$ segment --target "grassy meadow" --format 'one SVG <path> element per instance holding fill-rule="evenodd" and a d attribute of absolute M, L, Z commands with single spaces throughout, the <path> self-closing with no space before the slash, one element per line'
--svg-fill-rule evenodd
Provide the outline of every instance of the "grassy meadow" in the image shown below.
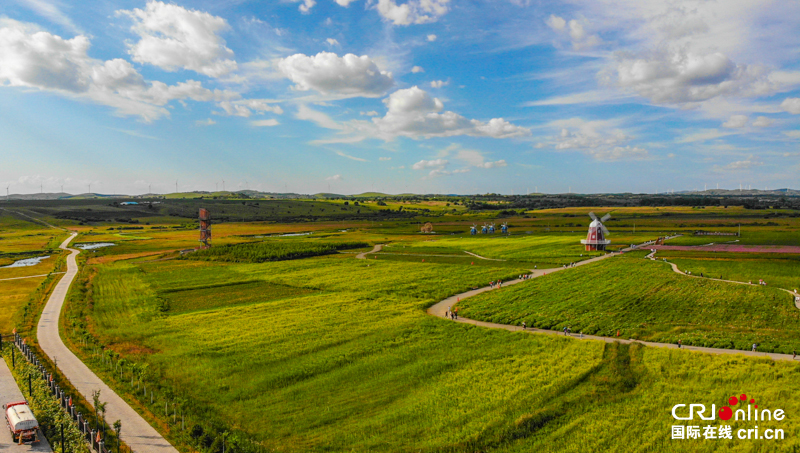
<path fill-rule="evenodd" d="M 47 275 L 55 270 L 63 253 L 56 247 L 68 236 L 67 232 L 50 228 L 18 214 L 0 210 L 0 333 L 9 334 L 15 326 L 15 317 L 44 281 Z M 51 256 L 32 266 L 7 268 L 1 267 L 11 265 L 16 261 L 41 256 Z"/>
<path fill-rule="evenodd" d="M 800 255 L 756 253 L 731 253 L 691 252 L 662 250 L 657 253 L 657 258 L 664 258 L 676 264 L 682 271 L 689 271 L 694 275 L 709 275 L 715 277 L 723 277 L 728 280 L 757 283 L 760 279 L 766 281 L 768 286 L 778 287 L 790 290 L 800 289 Z"/>
<path fill-rule="evenodd" d="M 519 326 L 524 321 L 530 326 L 558 330 L 568 327 L 575 331 L 613 337 L 619 329 L 622 337 L 661 342 L 674 343 L 681 339 L 683 344 L 747 350 L 754 343 L 758 343 L 761 351 L 789 353 L 800 348 L 800 312 L 795 306 L 791 296 L 775 288 L 744 285 L 687 277 L 674 273 L 667 263 L 643 259 L 642 252 L 613 258 L 538 278 L 522 284 L 489 292 L 463 301 L 459 304 L 463 317 Z"/>
<path fill-rule="evenodd" d="M 721 356 L 488 329 L 432 318 L 424 310 L 439 300 L 498 279 L 509 280 L 533 267 L 553 267 L 597 255 L 581 249 L 590 211 L 614 216 L 608 223 L 614 248 L 676 232 L 688 234 L 695 229 L 737 228 L 768 243 L 797 244 L 800 220 L 780 210 L 747 210 L 739 207 L 571 208 L 513 212 L 467 210 L 464 204 L 441 201 L 385 201 L 301 200 L 168 199 L 154 208 L 113 206 L 113 200 L 73 200 L 68 203 L 44 202 L 18 208 L 80 232 L 76 243 L 113 242 L 115 246 L 80 253 L 81 272 L 71 290 L 62 321 L 62 334 L 70 347 L 182 451 L 221 453 L 223 437 L 227 453 L 312 452 L 749 451 L 792 451 L 800 448 L 800 401 L 793 397 L 800 389 L 800 364 L 739 356 Z M 750 268 L 769 275 L 770 287 L 750 287 L 682 277 L 639 252 L 568 270 L 461 301 L 462 316 L 555 328 L 568 325 L 576 332 L 614 334 L 619 328 L 625 337 L 745 349 L 754 341 L 764 349 L 788 352 L 797 347 L 799 312 L 788 296 L 770 286 L 792 279 L 795 262 L 791 256 L 728 257 L 718 260 L 693 254 L 669 255 L 681 266 L 726 266 L 726 277 L 747 276 Z M 785 441 L 670 440 L 671 406 L 696 402 L 721 407 L 729 396 L 744 392 L 755 396 L 765 407 L 785 409 L 787 421 L 758 424 L 786 430 Z M 0 251 L 27 252 L 51 248 L 59 232 L 9 216 L 0 218 Z M 215 221 L 212 252 L 176 259 L 176 251 L 197 247 L 196 208 L 210 204 Z M 382 253 L 355 260 L 356 248 L 316 257 L 308 250 L 330 251 L 341 243 L 386 244 Z M 509 221 L 512 235 L 469 236 L 469 225 Z M 0 298 L 3 310 L 17 310 L 20 303 Z M 437 233 L 421 234 L 418 227 L 429 220 Z M 749 423 L 731 422 L 734 429 L 751 427 Z M 53 258 L 38 266 L 56 266 Z M 293 238 L 281 234 L 313 233 Z M 731 262 L 744 266 L 734 273 Z"/>
<path fill-rule="evenodd" d="M 118 263 L 99 267 L 92 283 L 92 327 L 106 347 L 149 369 L 150 385 L 172 388 L 194 424 L 202 425 L 207 436 L 219 424 L 257 441 L 262 448 L 283 451 L 584 451 L 588 442 L 604 451 L 709 451 L 747 451 L 732 442 L 707 443 L 684 450 L 669 441 L 670 407 L 678 402 L 700 400 L 719 404 L 746 384 L 748 391 L 790 412 L 795 402 L 787 396 L 800 389 L 797 364 L 691 353 L 484 329 L 428 317 L 422 310 L 435 301 L 491 279 L 512 277 L 507 270 L 435 264 L 359 260 L 337 255 L 298 260 L 255 264 L 229 264 L 175 260 L 157 263 Z M 789 439 L 780 446 L 796 445 L 799 425 L 786 423 Z M 500 294 L 537 281 L 491 293 Z"/>

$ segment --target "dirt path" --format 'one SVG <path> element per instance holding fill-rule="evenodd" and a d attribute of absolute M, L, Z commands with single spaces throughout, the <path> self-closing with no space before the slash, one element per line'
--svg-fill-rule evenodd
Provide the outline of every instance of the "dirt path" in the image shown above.
<path fill-rule="evenodd" d="M 52 452 L 51 446 L 40 430 L 36 437 L 40 440 L 35 444 L 19 445 L 12 442 L 12 438 L 10 430 L 5 427 L 0 426 L 0 451 L 5 453 Z M 21 401 L 25 399 L 12 375 L 8 366 L 4 360 L 0 358 L 0 401 L 4 404 L 11 402 Z M 21 354 L 17 360 L 23 360 Z"/>
<path fill-rule="evenodd" d="M 427 313 L 434 316 L 446 318 L 446 314 L 448 310 L 462 300 L 494 289 L 488 286 L 455 295 L 443 300 L 427 309 Z M 784 354 L 757 352 L 683 345 L 682 349 L 714 354 L 728 354 L 732 355 L 739 354 L 758 357 L 769 357 L 775 360 L 794 360 L 792 355 Z M 647 346 L 667 348 L 678 348 L 677 344 L 641 341 L 637 340 L 570 333 L 570 337 L 578 339 L 598 340 L 608 342 L 618 341 L 622 343 L 639 343 Z M 460 317 L 455 322 L 475 325 L 488 328 L 501 329 L 509 331 L 523 331 L 522 327 L 474 320 Z M 531 279 L 568 269 L 562 268 L 557 268 L 533 270 Z M 553 335 L 564 335 L 564 331 L 558 331 L 533 328 L 526 328 L 525 333 L 537 333 Z M 580 266 L 618 255 L 616 254 L 609 254 L 576 263 L 575 267 Z M 503 283 L 503 287 L 517 284 L 528 280 L 518 279 Z M 691 277 L 702 278 L 698 276 L 685 275 L 673 263 L 669 263 L 677 273 Z M 748 285 L 748 283 L 714 279 L 715 280 Z M 643 243 L 636 248 L 639 249 L 647 246 Z M 624 249 L 623 251 L 636 250 L 634 249 Z M 649 254 L 651 259 L 653 254 Z M 791 294 L 789 290 L 784 290 Z"/>
<path fill-rule="evenodd" d="M 376 244 L 371 251 L 359 253 L 356 257 L 358 259 L 366 259 L 366 255 L 375 253 L 379 252 L 383 248 L 384 244 Z"/>
<path fill-rule="evenodd" d="M 56 286 L 43 311 L 38 326 L 38 339 L 40 347 L 52 360 L 57 361 L 60 370 L 87 401 L 92 401 L 92 391 L 101 390 L 101 401 L 107 402 L 106 420 L 112 422 L 119 419 L 123 423 L 121 436 L 124 442 L 128 444 L 135 453 L 178 453 L 176 449 L 168 442 L 147 422 L 98 377 L 65 346 L 59 335 L 58 322 L 67 291 L 78 271 L 76 256 L 80 251 L 66 247 L 76 237 L 77 233 L 73 234 L 61 244 L 60 248 L 71 252 L 67 259 L 67 273 Z"/>
<path fill-rule="evenodd" d="M 46 277 L 51 274 L 43 274 L 39 275 L 25 276 L 20 277 L 8 278 L 0 279 L 0 281 L 14 280 L 21 279 L 33 278 L 42 277 Z M 57 272 L 53 274 L 63 274 L 66 272 Z"/>
<path fill-rule="evenodd" d="M 663 261 L 670 265 L 673 271 L 684 276 L 692 278 L 700 278 L 708 280 L 752 286 L 759 286 L 761 285 L 741 281 L 729 280 L 707 277 L 688 274 L 680 270 L 676 264 L 665 260 Z M 794 292 L 784 288 L 775 287 L 778 289 L 785 292 L 794 298 L 796 308 L 800 309 L 800 301 L 797 299 L 800 294 Z M 649 258 L 654 261 L 658 261 L 655 257 L 657 250 L 646 256 L 646 258 Z"/>
<path fill-rule="evenodd" d="M 487 258 L 468 251 L 464 251 L 464 253 L 475 257 L 483 260 L 496 261 L 507 261 L 502 259 L 497 259 Z"/>

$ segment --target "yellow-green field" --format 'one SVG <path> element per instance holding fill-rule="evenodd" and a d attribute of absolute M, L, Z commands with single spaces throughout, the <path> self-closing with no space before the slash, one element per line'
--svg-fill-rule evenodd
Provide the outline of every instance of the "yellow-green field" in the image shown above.
<path fill-rule="evenodd" d="M 360 209 L 379 212 L 374 218 L 355 218 L 353 200 L 279 202 L 229 201 L 232 216 L 258 216 L 274 210 L 276 218 L 245 222 L 218 222 L 213 225 L 213 245 L 260 243 L 269 249 L 314 248 L 349 242 L 386 245 L 382 253 L 357 261 L 354 250 L 307 258 L 288 252 L 269 257 L 286 261 L 252 262 L 213 261 L 214 254 L 179 257 L 178 251 L 198 247 L 195 220 L 177 215 L 113 220 L 126 211 L 105 201 L 76 200 L 69 207 L 71 218 L 59 218 L 58 203 L 23 208 L 34 215 L 81 232 L 74 243 L 112 242 L 117 245 L 79 254 L 82 270 L 71 291 L 62 323 L 68 344 L 115 389 L 138 403 L 181 450 L 220 453 L 223 436 L 230 453 L 292 452 L 663 451 L 792 451 L 800 446 L 799 403 L 791 396 L 800 391 L 798 364 L 737 356 L 718 356 L 487 329 L 430 317 L 424 309 L 444 298 L 498 279 L 508 280 L 534 267 L 559 266 L 599 254 L 582 250 L 589 211 L 615 216 L 608 224 L 616 248 L 678 232 L 690 243 L 693 229 L 737 229 L 742 224 L 742 238 L 769 244 L 797 244 L 800 220 L 778 211 L 763 212 L 738 208 L 571 208 L 511 213 L 475 212 L 445 201 L 363 201 Z M 799 313 L 786 295 L 769 288 L 751 288 L 699 281 L 686 284 L 664 264 L 641 260 L 642 252 L 555 274 L 460 303 L 487 319 L 560 327 L 563 323 L 600 333 L 618 329 L 645 338 L 740 347 L 751 340 L 782 351 L 793 348 Z M 670 440 L 671 406 L 698 402 L 721 407 L 730 396 L 745 392 L 756 397 L 765 407 L 785 409 L 788 419 L 758 424 L 786 430 L 781 442 Z M 0 219 L 0 243 L 22 254 L 52 247 L 56 235 L 43 242 L 41 225 L 11 217 Z M 758 257 L 759 261 L 718 255 L 714 267 L 741 261 L 745 278 L 748 265 L 790 283 L 793 257 Z M 512 235 L 469 236 L 469 225 L 508 221 Z M 163 212 L 188 213 L 204 200 L 170 200 Z M 166 403 L 186 416 L 186 431 L 162 415 Z M 673 256 L 683 266 L 708 266 L 701 256 Z M 279 219 L 313 213 L 321 219 L 284 223 Z M 234 261 L 260 261 L 259 255 L 238 251 Z M 378 211 L 399 211 L 414 211 L 412 217 L 390 217 Z M 434 223 L 435 235 L 418 232 L 425 220 Z M 15 310 L 22 302 L 0 299 L 4 309 Z M 734 429 L 751 427 L 749 422 L 730 422 Z M 156 391 L 152 405 L 142 387 Z M 36 290 L 25 286 L 16 297 Z"/>

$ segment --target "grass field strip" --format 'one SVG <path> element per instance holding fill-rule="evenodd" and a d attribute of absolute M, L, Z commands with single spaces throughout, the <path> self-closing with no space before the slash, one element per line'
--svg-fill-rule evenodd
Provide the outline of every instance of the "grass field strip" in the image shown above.
<path fill-rule="evenodd" d="M 455 320 L 447 315 L 449 309 L 457 305 L 460 301 L 495 289 L 489 286 L 465 292 L 450 297 L 430 307 L 427 312 L 434 316 L 447 318 L 455 321 L 489 328 L 502 329 L 512 331 L 522 331 L 523 327 L 514 325 L 488 322 L 471 319 L 460 316 Z M 713 354 L 743 354 L 748 356 L 769 357 L 774 360 L 796 360 L 791 354 L 757 352 L 748 350 L 730 349 L 685 345 L 681 348 L 690 350 Z M 567 333 L 567 335 L 575 338 L 597 340 L 608 342 L 620 341 L 627 344 L 632 343 L 640 343 L 650 347 L 673 348 L 679 348 L 677 344 L 671 343 L 653 342 L 631 339 L 626 340 L 619 337 L 613 337 Z M 760 286 L 751 283 L 690 275 L 683 272 L 674 263 L 668 262 L 672 271 L 682 276 L 733 284 L 752 286 Z M 532 270 L 529 278 L 503 282 L 503 286 L 513 285 L 567 269 L 559 268 Z M 564 331 L 528 327 L 525 331 L 535 333 L 542 333 L 554 335 L 565 335 Z M 610 254 L 575 263 L 576 267 L 599 261 L 617 255 Z M 792 296 L 796 307 L 800 310 L 800 305 L 797 301 L 798 294 L 785 288 L 776 288 Z M 634 247 L 622 251 L 628 251 L 640 249 L 654 242 L 652 240 Z M 644 256 L 652 261 L 659 262 L 655 258 L 656 250 Z"/>
<path fill-rule="evenodd" d="M 760 286 L 757 284 L 740 281 L 713 278 L 695 275 L 690 275 L 680 270 L 677 264 L 671 262 L 665 259 L 664 262 L 667 262 L 671 267 L 674 272 L 687 277 L 710 280 L 715 281 L 752 286 Z M 800 294 L 785 288 L 773 287 L 785 292 L 793 297 L 796 308 L 800 309 L 800 301 L 798 298 Z M 645 257 L 657 262 L 655 257 L 656 251 L 648 255 Z"/>

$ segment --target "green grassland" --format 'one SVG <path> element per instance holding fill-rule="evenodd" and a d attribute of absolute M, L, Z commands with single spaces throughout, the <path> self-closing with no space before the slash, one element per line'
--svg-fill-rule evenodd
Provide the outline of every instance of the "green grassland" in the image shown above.
<path fill-rule="evenodd" d="M 15 317 L 29 299 L 37 290 L 46 277 L 20 278 L 48 274 L 55 270 L 62 252 L 56 248 L 67 236 L 66 232 L 50 228 L 17 213 L 4 210 L 0 212 L 0 266 L 7 266 L 18 260 L 42 256 L 51 256 L 34 266 L 7 268 L 0 268 L 0 333 L 7 334 L 13 330 Z"/>
<path fill-rule="evenodd" d="M 800 289 L 800 255 L 761 253 L 694 252 L 662 250 L 657 253 L 657 258 L 665 258 L 674 263 L 683 271 L 690 271 L 694 275 L 704 275 L 744 282 L 751 282 L 756 283 L 760 280 L 766 281 L 768 286 L 778 287 L 790 290 Z"/>
<path fill-rule="evenodd" d="M 424 241 L 402 241 L 393 243 L 384 248 L 384 252 L 396 255 L 378 255 L 384 259 L 407 259 L 401 255 L 411 255 L 414 259 L 423 258 L 427 255 L 449 255 L 458 258 L 462 264 L 485 261 L 464 252 L 471 252 L 483 257 L 495 260 L 502 260 L 532 269 L 535 265 L 541 268 L 556 267 L 603 254 L 603 252 L 586 252 L 580 242 L 582 236 L 553 234 L 543 235 L 515 235 L 511 236 L 497 234 L 495 235 L 481 235 L 458 237 L 444 237 L 430 238 Z M 442 257 L 431 256 L 429 259 L 435 262 L 441 261 Z"/>
<path fill-rule="evenodd" d="M 259 263 L 269 261 L 275 261 L 333 254 L 340 250 L 357 249 L 368 247 L 368 243 L 360 242 L 320 243 L 319 241 L 279 240 L 227 245 L 200 250 L 184 256 L 185 259 L 218 261 Z"/>
<path fill-rule="evenodd" d="M 93 282 L 93 328 L 108 348 L 127 352 L 126 358 L 149 365 L 153 385 L 177 389 L 191 424 L 203 424 L 205 436 L 216 434 L 211 425 L 220 425 L 275 451 L 586 451 L 587 444 L 600 451 L 749 451 L 751 444 L 727 442 L 677 445 L 668 439 L 672 405 L 691 400 L 721 405 L 729 395 L 743 390 L 792 414 L 800 409 L 800 404 L 788 396 L 800 389 L 798 365 L 765 360 L 724 357 L 493 330 L 452 323 L 424 315 L 423 308 L 446 296 L 496 278 L 509 278 L 509 270 L 362 260 L 337 255 L 299 260 L 256 264 L 234 264 L 176 260 L 158 263 L 119 263 L 99 267 Z M 797 445 L 800 425 L 792 421 L 778 426 L 788 430 L 784 448 Z M 656 263 L 620 258 L 620 264 Z M 170 300 L 166 311 L 160 299 Z M 512 287 L 491 294 L 506 294 Z"/>
<path fill-rule="evenodd" d="M 718 244 L 724 244 L 728 243 L 742 245 L 790 245 L 795 246 L 800 245 L 800 231 L 794 229 L 762 227 L 752 227 L 745 229 L 743 227 L 741 237 L 735 236 L 694 236 L 688 231 L 686 235 L 666 241 L 666 245 L 689 245 L 693 246 L 713 243 Z M 737 228 L 734 227 L 729 229 L 721 230 L 733 233 L 737 233 Z"/>
<path fill-rule="evenodd" d="M 747 350 L 752 343 L 759 343 L 760 350 L 789 353 L 800 348 L 800 314 L 789 295 L 777 289 L 734 284 L 687 277 L 674 273 L 666 263 L 647 260 L 632 255 L 619 257 L 549 275 L 523 284 L 494 291 L 461 301 L 462 315 L 469 318 L 516 325 L 524 321 L 531 326 L 557 330 L 570 326 L 574 332 L 612 336 L 619 330 L 624 338 L 633 338 L 651 341 L 675 343 L 680 339 L 685 344 Z"/>
<path fill-rule="evenodd" d="M 432 318 L 424 310 L 441 299 L 497 279 L 508 280 L 533 267 L 557 266 L 591 256 L 581 248 L 590 211 L 614 216 L 608 224 L 614 246 L 626 246 L 673 232 L 736 227 L 776 244 L 797 241 L 800 221 L 784 212 L 735 208 L 574 208 L 503 214 L 499 211 L 474 212 L 445 202 L 360 201 L 358 214 L 353 201 L 253 200 L 173 200 L 151 209 L 110 206 L 111 200 L 75 200 L 60 207 L 57 202 L 31 203 L 24 211 L 81 232 L 76 242 L 113 242 L 118 245 L 79 255 L 83 271 L 72 288 L 63 321 L 63 334 L 72 348 L 115 389 L 136 404 L 183 451 L 221 453 L 221 437 L 227 436 L 226 453 L 326 451 L 480 452 L 499 451 L 791 451 L 800 447 L 800 401 L 793 397 L 800 389 L 798 364 L 737 356 L 719 356 L 487 329 Z M 795 271 L 789 257 L 758 257 L 757 269 L 769 274 L 770 287 L 749 287 L 678 276 L 664 264 L 641 259 L 641 252 L 550 275 L 462 301 L 462 316 L 481 309 L 485 319 L 557 328 L 567 324 L 577 331 L 613 334 L 618 328 L 628 337 L 747 349 L 753 341 L 768 349 L 789 352 L 797 346 L 799 312 L 788 297 L 770 286 Z M 721 406 L 731 394 L 751 393 L 768 408 L 783 408 L 789 416 L 786 422 L 761 425 L 786 429 L 786 440 L 778 443 L 735 441 L 670 441 L 673 404 L 699 402 Z M 196 209 L 211 205 L 215 246 L 257 241 L 265 247 L 324 246 L 344 242 L 386 243 L 385 253 L 358 260 L 350 252 L 285 261 L 249 263 L 163 258 L 167 252 L 197 247 Z M 511 224 L 512 236 L 468 236 L 469 225 L 486 221 Z M 127 371 L 122 375 L 92 354 L 94 344 L 114 352 Z M 186 417 L 187 431 L 181 432 L 163 414 L 165 403 L 175 404 Z M 154 405 L 130 384 L 132 371 L 156 394 Z M 0 218 L 0 252 L 5 235 L 32 233 L 2 228 L 17 220 Z M 431 220 L 438 234 L 420 234 L 419 226 Z M 313 235 L 289 238 L 269 236 L 310 231 Z M 42 244 L 43 236 L 13 239 Z M 466 250 L 498 261 L 482 260 L 465 254 Z M 683 258 L 707 264 L 704 257 Z M 752 427 L 739 421 L 733 428 Z M 34 248 L 14 245 L 20 252 Z"/>

